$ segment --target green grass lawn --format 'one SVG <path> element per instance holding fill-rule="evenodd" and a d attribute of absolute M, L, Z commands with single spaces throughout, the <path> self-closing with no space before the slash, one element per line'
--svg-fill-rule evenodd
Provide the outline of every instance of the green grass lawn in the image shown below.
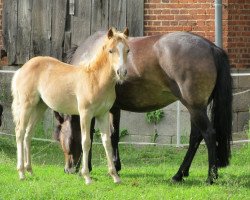
<path fill-rule="evenodd" d="M 129 145 L 120 145 L 120 152 L 122 160 L 122 170 L 120 174 L 122 181 L 120 185 L 115 185 L 107 174 L 106 160 L 102 145 L 93 145 L 93 170 L 91 174 L 93 182 L 90 186 L 85 185 L 84 180 L 78 174 L 68 175 L 63 172 L 64 159 L 58 143 L 53 143 L 33 141 L 32 146 L 33 168 L 34 174 L 32 177 L 27 174 L 27 179 L 23 181 L 19 181 L 16 169 L 16 151 L 14 138 L 0 136 L 0 200 L 15 199 L 77 199 L 132 199 L 196 199 L 250 199 L 250 148 L 247 144 L 233 147 L 233 155 L 231 165 L 224 169 L 219 169 L 219 179 L 214 185 L 207 185 L 205 181 L 207 177 L 207 152 L 205 147 L 201 146 L 198 151 L 190 171 L 190 177 L 186 178 L 183 183 L 177 184 L 171 182 L 171 178 L 177 171 L 187 149 L 162 146 L 143 146 L 138 147 Z"/>

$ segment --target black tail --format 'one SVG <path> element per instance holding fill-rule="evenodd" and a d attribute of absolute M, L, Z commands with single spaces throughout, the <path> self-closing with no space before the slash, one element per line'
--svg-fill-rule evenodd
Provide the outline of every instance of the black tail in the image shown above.
<path fill-rule="evenodd" d="M 72 58 L 75 52 L 78 47 L 76 44 L 75 46 L 74 46 L 65 53 L 63 55 L 63 59 L 62 57 L 63 62 L 67 63 L 71 63 Z"/>
<path fill-rule="evenodd" d="M 224 167 L 229 165 L 229 161 L 231 154 L 230 142 L 232 139 L 232 79 L 230 73 L 230 66 L 228 57 L 224 50 L 220 49 L 219 47 L 213 46 L 213 53 L 214 59 L 217 69 L 217 78 L 214 90 L 212 96 L 213 101 L 212 108 L 212 120 L 214 128 L 216 132 L 217 147 L 218 167 Z"/>

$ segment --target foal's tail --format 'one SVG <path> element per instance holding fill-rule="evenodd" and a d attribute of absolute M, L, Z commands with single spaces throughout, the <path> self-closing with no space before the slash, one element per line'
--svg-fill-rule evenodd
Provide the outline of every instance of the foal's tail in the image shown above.
<path fill-rule="evenodd" d="M 230 73 L 230 66 L 228 57 L 225 51 L 219 47 L 213 46 L 213 54 L 215 63 L 217 70 L 217 78 L 216 82 L 215 87 L 211 96 L 213 100 L 212 109 L 212 120 L 213 126 L 216 132 L 217 149 L 218 167 L 225 167 L 229 165 L 229 160 L 231 156 L 230 142 L 232 139 L 232 79 Z"/>
<path fill-rule="evenodd" d="M 12 111 L 14 123 L 17 125 L 19 120 L 20 110 L 20 104 L 19 97 L 17 89 L 16 80 L 19 70 L 17 71 L 16 71 L 13 77 L 11 84 L 11 88 L 13 100 L 12 105 Z"/>

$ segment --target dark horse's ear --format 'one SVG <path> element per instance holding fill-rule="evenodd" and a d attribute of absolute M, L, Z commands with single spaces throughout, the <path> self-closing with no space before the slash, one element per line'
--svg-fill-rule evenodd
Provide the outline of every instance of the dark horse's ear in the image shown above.
<path fill-rule="evenodd" d="M 113 28 L 110 28 L 108 31 L 107 35 L 110 40 L 113 36 L 115 34 L 113 32 Z"/>
<path fill-rule="evenodd" d="M 127 26 L 123 32 L 123 33 L 127 38 L 129 35 L 129 30 Z"/>
<path fill-rule="evenodd" d="M 63 115 L 62 117 L 58 112 L 54 111 L 55 118 L 57 119 L 60 124 L 62 124 L 64 121 Z"/>

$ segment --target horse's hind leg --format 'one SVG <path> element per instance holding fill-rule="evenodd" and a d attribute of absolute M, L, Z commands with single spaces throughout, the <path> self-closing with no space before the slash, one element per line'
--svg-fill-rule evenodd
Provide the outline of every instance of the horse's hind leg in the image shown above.
<path fill-rule="evenodd" d="M 211 184 L 215 181 L 214 180 L 218 178 L 217 165 L 216 146 L 216 136 L 215 131 L 212 126 L 211 122 L 210 122 L 206 112 L 206 108 L 202 108 L 204 109 L 190 109 L 191 119 L 194 124 L 198 127 L 201 132 L 203 138 L 204 138 L 208 151 L 209 168 L 208 173 L 208 177 L 207 182 Z"/>
<path fill-rule="evenodd" d="M 46 111 L 46 106 L 42 103 L 40 103 L 37 107 L 33 109 L 27 126 L 25 135 L 24 140 L 24 162 L 25 160 L 24 166 L 26 170 L 32 174 L 31 159 L 30 145 L 31 145 L 32 134 L 37 123 L 42 117 L 44 113 L 45 109 Z"/>
<path fill-rule="evenodd" d="M 15 131 L 16 133 L 17 152 L 17 168 L 19 175 L 20 180 L 25 179 L 24 162 L 24 137 L 26 129 L 30 116 L 32 109 L 29 105 L 25 104 L 24 104 L 20 110 L 20 114 L 17 118 Z"/>
<path fill-rule="evenodd" d="M 117 173 L 113 160 L 112 161 L 113 155 L 113 151 L 111 141 L 111 136 L 109 120 L 109 115 L 107 112 L 103 117 L 99 118 L 98 117 L 98 122 L 101 133 L 102 142 L 105 149 L 106 154 L 108 163 L 109 173 L 113 179 L 114 181 L 114 183 L 120 183 L 120 179 Z"/>
<path fill-rule="evenodd" d="M 189 169 L 191 165 L 193 159 L 195 155 L 201 141 L 203 139 L 201 133 L 197 127 L 196 127 L 194 123 L 191 122 L 191 131 L 190 136 L 189 147 L 185 157 L 177 173 L 173 176 L 173 180 L 178 182 L 183 180 L 183 176 L 188 176 L 189 174 Z"/>

